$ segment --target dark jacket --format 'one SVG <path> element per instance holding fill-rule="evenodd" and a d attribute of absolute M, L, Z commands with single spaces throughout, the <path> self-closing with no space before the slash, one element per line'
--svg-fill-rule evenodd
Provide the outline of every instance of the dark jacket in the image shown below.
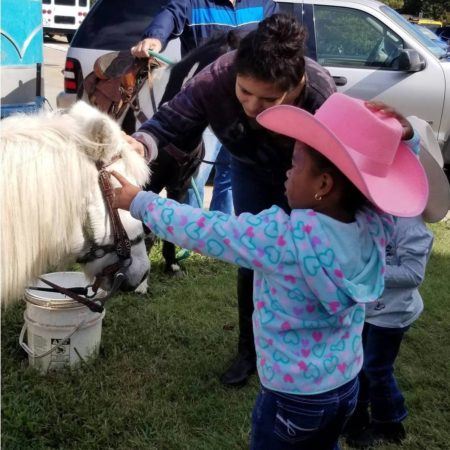
<path fill-rule="evenodd" d="M 144 37 L 151 37 L 159 39 L 164 47 L 170 39 L 180 37 L 182 56 L 199 45 L 207 39 L 236 28 L 240 30 L 247 31 L 254 29 L 261 20 L 277 12 L 277 5 L 271 0 L 237 0 L 234 7 L 229 0 L 169 0 L 166 6 L 154 19 L 144 33 Z"/>
<path fill-rule="evenodd" d="M 203 131 L 209 124 L 217 137 L 233 156 L 255 168 L 277 178 L 291 166 L 291 162 L 294 140 L 268 131 L 249 119 L 245 114 L 242 107 L 235 94 L 236 69 L 234 63 L 236 52 L 232 51 L 222 56 L 191 79 L 179 94 L 161 107 L 153 117 L 143 124 L 139 131 L 149 133 L 157 140 L 159 149 L 171 143 L 184 151 L 189 152 L 196 148 L 201 139 Z M 306 58 L 306 85 L 296 105 L 313 114 L 336 89 L 333 79 L 325 69 L 313 60 Z"/>

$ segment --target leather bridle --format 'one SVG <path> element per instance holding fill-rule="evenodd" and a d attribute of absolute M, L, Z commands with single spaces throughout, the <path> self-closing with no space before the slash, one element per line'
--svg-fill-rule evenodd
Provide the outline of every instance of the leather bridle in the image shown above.
<path fill-rule="evenodd" d="M 118 261 L 103 268 L 102 271 L 95 275 L 94 284 L 83 287 L 65 288 L 43 278 L 39 278 L 42 282 L 52 288 L 30 287 L 30 289 L 44 291 L 55 291 L 65 295 L 88 307 L 92 312 L 103 312 L 105 302 L 110 298 L 115 295 L 126 278 L 126 272 L 132 263 L 131 250 L 131 246 L 143 241 L 141 236 L 139 240 L 130 241 L 126 231 L 120 219 L 117 209 L 113 207 L 114 191 L 110 180 L 111 175 L 106 169 L 106 167 L 116 161 L 117 158 L 111 161 L 108 165 L 98 162 L 96 164 L 99 174 L 99 186 L 105 201 L 110 218 L 114 241 L 114 250 L 118 257 Z M 103 278 L 113 276 L 113 281 L 111 290 L 104 296 L 96 298 L 100 286 Z M 90 250 L 89 255 L 103 247 L 95 246 L 94 250 Z M 90 288 L 93 293 L 88 294 Z M 111 252 L 105 251 L 104 254 Z"/>

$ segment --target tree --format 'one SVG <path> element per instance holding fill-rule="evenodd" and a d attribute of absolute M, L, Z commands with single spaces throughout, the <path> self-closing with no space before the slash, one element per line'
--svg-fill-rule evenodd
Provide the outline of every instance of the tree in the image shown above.
<path fill-rule="evenodd" d="M 392 8 L 397 10 L 402 9 L 404 5 L 404 1 L 402 0 L 381 0 L 382 2 L 386 4 Z"/>
<path fill-rule="evenodd" d="M 422 0 L 405 0 L 404 5 L 402 12 L 402 13 L 409 14 L 415 16 L 419 16 L 419 14 L 422 8 Z"/>
<path fill-rule="evenodd" d="M 402 13 L 411 15 L 418 16 L 422 13 L 423 17 L 437 19 L 446 18 L 446 12 L 450 10 L 450 0 L 405 0 L 403 10 L 402 8 Z M 383 2 L 388 4 L 388 1 Z"/>
<path fill-rule="evenodd" d="M 422 0 L 422 8 L 423 16 L 428 18 L 439 19 L 445 17 L 445 13 L 450 9 L 450 1 L 446 0 Z"/>

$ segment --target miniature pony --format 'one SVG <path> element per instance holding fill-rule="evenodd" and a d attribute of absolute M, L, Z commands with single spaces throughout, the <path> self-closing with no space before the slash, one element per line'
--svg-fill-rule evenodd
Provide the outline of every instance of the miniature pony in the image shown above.
<path fill-rule="evenodd" d="M 137 185 L 144 185 L 148 180 L 150 174 L 146 163 L 124 140 L 119 126 L 109 117 L 83 102 L 77 102 L 68 113 L 44 112 L 34 115 L 22 115 L 12 116 L 1 121 L 2 129 L 0 155 L 1 266 L 0 295 L 2 304 L 6 304 L 20 297 L 25 287 L 38 276 L 47 271 L 65 267 L 78 259 L 85 261 L 84 270 L 88 277 L 93 279 L 103 268 L 119 260 L 114 250 L 111 223 L 99 185 L 97 163 L 107 166 L 107 170 L 115 170 L 134 180 Z M 131 242 L 131 253 L 132 261 L 127 271 L 127 278 L 121 289 L 146 292 L 147 285 L 146 279 L 150 266 L 143 239 L 142 224 L 127 213 L 120 211 L 120 218 Z M 107 290 L 111 288 L 111 278 L 104 278 L 100 287 Z"/>

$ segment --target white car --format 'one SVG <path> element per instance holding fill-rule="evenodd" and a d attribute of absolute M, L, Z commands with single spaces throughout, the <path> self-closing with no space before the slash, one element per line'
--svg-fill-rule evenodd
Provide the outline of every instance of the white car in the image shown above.
<path fill-rule="evenodd" d="M 86 16 L 90 7 L 90 0 L 42 0 L 42 23 L 44 33 L 51 36 L 54 34 L 60 34 L 65 35 L 69 43 L 70 43 L 75 32 Z"/>
<path fill-rule="evenodd" d="M 450 164 L 450 102 L 445 100 L 450 94 L 450 61 L 444 51 L 425 36 L 399 14 L 385 4 L 370 0 L 277 0 L 281 12 L 293 14 L 308 30 L 307 54 L 328 69 L 335 80 L 338 90 L 354 97 L 365 99 L 379 99 L 393 106 L 405 115 L 415 115 L 429 122 L 435 133 L 443 151 L 446 164 Z M 162 6 L 163 1 L 143 2 L 139 0 L 98 0 L 76 34 L 69 49 L 65 72 L 65 92 L 58 96 L 58 107 L 66 107 L 82 94 L 81 83 L 83 78 L 91 72 L 94 61 L 101 54 L 109 51 L 129 48 L 141 38 L 142 33 Z M 173 60 L 179 59 L 179 43 L 174 39 L 163 52 Z M 139 101 L 147 117 L 153 113 L 149 100 Z M 161 79 L 155 86 L 157 100 L 163 91 L 165 80 Z"/>

